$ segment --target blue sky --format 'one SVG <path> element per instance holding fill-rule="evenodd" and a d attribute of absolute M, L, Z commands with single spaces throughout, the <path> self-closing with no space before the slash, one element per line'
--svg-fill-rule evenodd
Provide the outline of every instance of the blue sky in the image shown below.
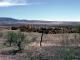
<path fill-rule="evenodd" d="M 22 19 L 35 20 L 41 20 L 56 21 L 80 21 L 80 0 L 0 0 L 0 17 L 9 17 L 18 19 Z"/>

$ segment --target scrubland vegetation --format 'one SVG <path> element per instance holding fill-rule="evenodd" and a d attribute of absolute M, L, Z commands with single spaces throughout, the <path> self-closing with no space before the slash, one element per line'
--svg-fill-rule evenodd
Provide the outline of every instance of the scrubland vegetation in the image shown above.
<path fill-rule="evenodd" d="M 0 30 L 0 59 L 2 60 L 6 60 L 4 59 L 9 60 L 80 60 L 80 52 L 79 54 L 80 48 L 80 27 L 76 28 L 76 32 L 70 31 L 72 30 L 66 30 L 64 33 L 64 30 L 62 31 L 60 29 L 56 28 L 56 30 L 48 29 L 34 29 L 36 28 L 32 29 L 31 27 L 26 28 L 25 26 L 21 26 L 20 28 L 19 26 L 20 30 L 16 28 L 12 27 L 12 30 Z M 63 33 L 59 33 L 62 32 L 63 32 Z"/>

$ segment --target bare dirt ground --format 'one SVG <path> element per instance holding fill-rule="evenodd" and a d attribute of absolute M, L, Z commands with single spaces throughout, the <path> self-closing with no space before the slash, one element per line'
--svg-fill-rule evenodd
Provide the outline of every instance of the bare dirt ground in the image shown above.
<path fill-rule="evenodd" d="M 23 57 L 18 56 L 14 55 L 1 55 L 0 53 L 0 60 L 23 60 Z"/>

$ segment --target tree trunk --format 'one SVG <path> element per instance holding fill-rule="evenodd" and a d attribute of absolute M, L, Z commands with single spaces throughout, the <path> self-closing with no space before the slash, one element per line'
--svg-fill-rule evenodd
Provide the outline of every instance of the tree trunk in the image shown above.
<path fill-rule="evenodd" d="M 41 45 L 43 36 L 44 33 L 42 33 L 40 42 L 40 46 L 42 46 L 42 43 Z"/>
<path fill-rule="evenodd" d="M 21 51 L 22 50 L 21 47 L 21 42 L 20 42 L 16 45 L 18 46 L 18 50 Z"/>
<path fill-rule="evenodd" d="M 13 42 L 10 42 L 10 48 L 12 43 Z"/>

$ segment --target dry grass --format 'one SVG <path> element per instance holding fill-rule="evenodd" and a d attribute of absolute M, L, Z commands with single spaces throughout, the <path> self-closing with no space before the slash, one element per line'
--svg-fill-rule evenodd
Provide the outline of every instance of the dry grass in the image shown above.
<path fill-rule="evenodd" d="M 67 42 L 69 46 L 79 46 L 80 44 L 79 38 L 80 40 L 79 36 L 80 35 L 76 33 L 72 33 L 58 34 L 46 34 L 48 35 L 44 34 L 43 38 L 42 47 L 40 47 L 39 43 L 41 38 L 41 34 L 40 33 L 28 32 L 30 33 L 26 32 L 22 32 L 26 35 L 26 39 L 33 40 L 35 37 L 36 41 L 31 43 L 30 45 L 29 43 L 29 47 L 26 43 L 25 46 L 26 44 L 25 49 L 26 50 L 22 53 L 18 53 L 17 55 L 4 55 L 0 54 L 0 60 L 24 60 L 22 59 L 26 60 L 25 56 L 26 58 L 27 54 L 27 52 L 28 54 L 30 50 L 31 57 L 33 54 L 34 56 L 38 54 L 38 57 L 40 57 L 40 53 L 42 57 L 43 56 L 42 58 L 46 60 L 53 60 L 55 57 L 55 60 L 64 60 L 62 59 L 58 59 L 60 58 L 58 54 L 57 53 L 59 52 L 57 51 L 61 48 L 62 44 L 65 45 L 63 43 Z M 2 37 L 0 37 L 0 52 L 4 51 L 8 51 L 12 49 L 16 49 L 13 47 L 8 47 L 3 45 L 3 44 L 6 40 L 6 34 L 8 31 L 12 31 L 10 30 L 4 30 L 0 31 L 1 32 L 3 33 Z M 16 32 L 18 31 L 13 30 Z M 56 55 L 56 53 L 57 54 L 57 58 Z"/>

